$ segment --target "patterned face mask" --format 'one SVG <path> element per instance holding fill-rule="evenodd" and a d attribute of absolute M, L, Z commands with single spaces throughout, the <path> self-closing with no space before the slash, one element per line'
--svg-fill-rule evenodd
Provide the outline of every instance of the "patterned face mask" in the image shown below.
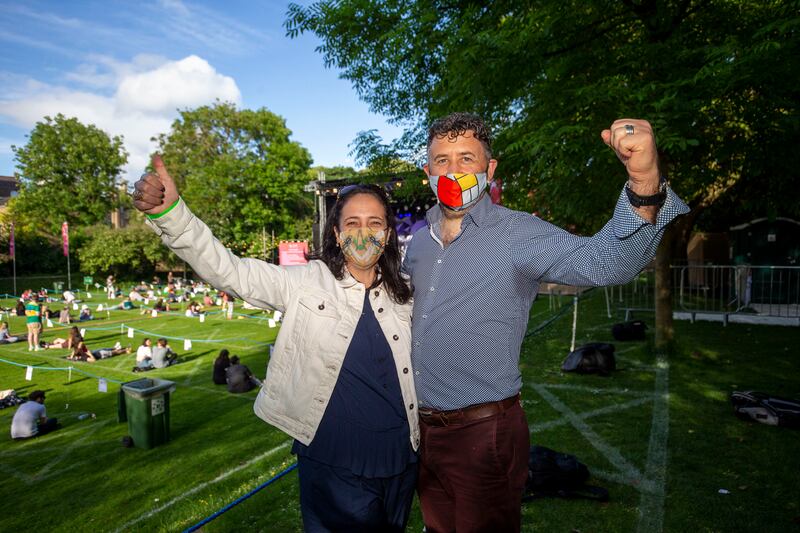
<path fill-rule="evenodd" d="M 435 176 L 429 174 L 429 182 L 440 203 L 453 210 L 460 211 L 468 208 L 476 203 L 487 184 L 487 172 L 480 173 L 468 174 L 458 173 Z"/>
<path fill-rule="evenodd" d="M 338 242 L 348 262 L 361 269 L 368 269 L 374 266 L 378 261 L 384 250 L 387 236 L 387 230 L 377 230 L 369 228 L 354 228 L 340 232 L 338 236 Z"/>

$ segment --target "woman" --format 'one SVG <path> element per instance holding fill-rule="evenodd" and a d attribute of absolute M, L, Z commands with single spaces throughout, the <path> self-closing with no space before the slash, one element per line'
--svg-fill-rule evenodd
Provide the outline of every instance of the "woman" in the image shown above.
<path fill-rule="evenodd" d="M 0 344 L 14 343 L 19 341 L 19 336 L 11 336 L 9 332 L 9 327 L 8 322 L 3 322 L 0 326 Z"/>
<path fill-rule="evenodd" d="M 153 369 L 152 342 L 150 338 L 144 338 L 141 345 L 138 347 L 136 355 L 136 367 L 133 369 L 135 372 Z"/>
<path fill-rule="evenodd" d="M 226 369 L 230 366 L 231 362 L 229 358 L 229 351 L 226 349 L 222 349 L 214 362 L 212 379 L 214 384 L 223 385 L 227 384 L 226 377 Z"/>
<path fill-rule="evenodd" d="M 186 207 L 158 155 L 152 159 L 158 174 L 146 174 L 135 184 L 134 205 L 149 215 L 148 223 L 160 234 L 163 242 L 188 263 L 203 280 L 255 306 L 281 310 L 285 317 L 270 359 L 266 379 L 255 403 L 256 415 L 295 438 L 294 451 L 298 456 L 301 510 L 306 531 L 352 530 L 403 531 L 407 521 L 417 475 L 416 451 L 419 441 L 417 406 L 410 363 L 410 331 L 411 289 L 400 273 L 400 257 L 394 217 L 384 192 L 378 187 L 361 185 L 343 188 L 325 224 L 323 247 L 306 265 L 285 268 L 253 259 L 240 259 L 226 249 Z"/>

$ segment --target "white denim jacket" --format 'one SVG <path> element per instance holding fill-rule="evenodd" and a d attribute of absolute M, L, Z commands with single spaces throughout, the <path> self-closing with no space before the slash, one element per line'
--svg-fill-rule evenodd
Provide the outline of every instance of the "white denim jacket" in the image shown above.
<path fill-rule="evenodd" d="M 180 200 L 176 206 L 161 216 L 146 221 L 168 247 L 189 264 L 198 276 L 216 288 L 230 293 L 257 307 L 264 308 L 273 307 L 283 312 L 283 319 L 263 386 L 255 402 L 254 410 L 258 416 L 306 445 L 311 444 L 330 398 L 363 307 L 365 287 L 348 274 L 341 280 L 336 279 L 322 261 L 310 261 L 307 265 L 282 267 L 254 259 L 237 257 L 214 237 L 208 227 Z M 411 446 L 417 451 L 419 443 L 417 403 L 410 357 L 411 302 L 401 305 L 393 302 L 382 285 L 370 291 L 371 305 L 393 354 L 410 430 Z"/>

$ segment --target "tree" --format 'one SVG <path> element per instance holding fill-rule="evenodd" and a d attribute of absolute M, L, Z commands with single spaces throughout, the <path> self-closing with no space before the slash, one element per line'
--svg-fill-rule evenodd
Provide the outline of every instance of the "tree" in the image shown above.
<path fill-rule="evenodd" d="M 138 277 L 144 279 L 152 275 L 158 263 L 166 260 L 171 257 L 169 250 L 164 247 L 154 232 L 145 226 L 140 215 L 124 228 L 116 229 L 100 224 L 87 228 L 87 238 L 85 244 L 78 250 L 82 272 L 94 275 L 112 272 L 119 278 L 128 279 Z"/>
<path fill-rule="evenodd" d="M 398 2 L 391 0 L 318 1 L 308 6 L 290 5 L 285 26 L 290 37 L 310 30 L 322 39 L 319 49 L 327 66 L 337 66 L 373 109 L 408 127 L 405 135 L 395 144 L 398 149 L 417 150 L 424 139 L 424 127 L 431 119 L 460 109 L 480 113 L 493 126 L 506 203 L 521 210 L 535 210 L 552 221 L 586 232 L 594 231 L 607 219 L 624 180 L 619 164 L 597 135 L 617 117 L 632 116 L 647 118 L 655 126 L 664 166 L 674 189 L 692 206 L 692 212 L 669 229 L 657 254 L 657 343 L 662 346 L 672 339 L 669 262 L 684 249 L 689 232 L 704 212 L 716 203 L 736 203 L 739 216 L 776 211 L 796 217 L 799 209 L 795 196 L 800 128 L 797 111 L 800 70 L 800 3 L 796 1 L 757 2 L 722 0 L 525 1 L 503 0 L 488 3 L 453 0 Z"/>
<path fill-rule="evenodd" d="M 273 244 L 264 245 L 267 235 L 275 234 L 276 238 L 287 239 L 303 238 L 310 234 L 312 205 L 302 190 L 308 179 L 308 171 L 312 160 L 307 150 L 290 138 L 291 133 L 282 118 L 263 108 L 256 110 L 237 110 L 232 103 L 218 103 L 180 112 L 180 117 L 172 124 L 171 131 L 158 137 L 159 150 L 183 197 L 195 212 L 207 223 L 218 238 L 232 249 L 254 255 L 265 255 Z"/>
<path fill-rule="evenodd" d="M 127 159 L 127 153 L 123 147 L 121 137 L 111 137 L 93 125 L 84 125 L 75 118 L 67 118 L 60 114 L 54 118 L 46 117 L 35 125 L 24 147 L 12 146 L 19 171 L 19 195 L 10 201 L 7 219 L 14 220 L 23 235 L 27 231 L 35 235 L 44 236 L 52 243 L 59 241 L 61 224 L 65 221 L 76 227 L 91 225 L 104 220 L 118 201 L 116 182 Z"/>

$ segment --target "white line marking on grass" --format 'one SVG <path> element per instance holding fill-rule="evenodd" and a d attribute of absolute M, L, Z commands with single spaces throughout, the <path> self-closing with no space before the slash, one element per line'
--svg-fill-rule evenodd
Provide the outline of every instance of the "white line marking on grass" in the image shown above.
<path fill-rule="evenodd" d="M 632 400 L 628 402 L 619 404 L 614 404 L 590 411 L 582 412 L 577 415 L 580 419 L 584 420 L 592 417 L 599 416 L 616 412 L 641 405 L 652 401 L 651 398 L 646 397 Z M 541 432 L 549 429 L 570 423 L 566 416 L 559 419 L 532 425 L 530 432 L 535 433 Z"/>
<path fill-rule="evenodd" d="M 178 502 L 198 492 L 208 486 L 223 480 L 231 475 L 256 463 L 290 446 L 293 440 L 287 440 L 286 442 L 269 450 L 258 456 L 229 470 L 209 481 L 200 484 L 156 508 L 124 524 L 115 530 L 115 533 L 128 529 L 132 526 L 157 514 Z"/>
<path fill-rule="evenodd" d="M 632 464 L 624 458 L 620 452 L 609 444 L 587 424 L 573 411 L 543 386 L 536 384 L 530 386 L 555 409 L 561 413 L 584 437 L 597 450 L 628 479 L 636 480 L 641 483 L 642 476 L 640 471 Z"/>
<path fill-rule="evenodd" d="M 649 391 L 636 390 L 632 389 L 606 388 L 591 387 L 582 385 L 566 384 L 549 384 L 536 383 L 528 385 L 534 389 L 539 386 L 549 389 L 555 389 L 572 390 L 586 392 L 596 394 L 634 395 L 635 396 L 652 397 L 653 393 Z"/>
<path fill-rule="evenodd" d="M 33 477 L 23 472 L 18 470 L 7 464 L 0 463 L 0 469 L 8 474 L 15 476 L 26 484 L 31 485 L 34 481 Z"/>
<path fill-rule="evenodd" d="M 652 493 L 656 492 L 656 485 L 648 479 L 634 480 L 629 479 L 615 472 L 611 472 L 594 468 L 591 468 L 591 476 L 617 483 L 630 486 L 642 492 Z"/>
<path fill-rule="evenodd" d="M 651 492 L 642 492 L 639 507 L 639 519 L 637 531 L 641 533 L 658 532 L 663 531 L 663 523 L 665 499 L 665 490 L 667 470 L 667 452 L 669 425 L 669 387 L 668 378 L 669 364 L 664 354 L 657 354 L 652 423 L 645 471 L 647 479 L 652 481 L 655 489 Z"/>
<path fill-rule="evenodd" d="M 108 423 L 108 421 L 102 421 L 94 424 L 79 438 L 63 448 L 62 449 L 62 453 L 58 455 L 42 468 L 38 473 L 34 474 L 34 478 L 44 478 L 49 470 L 66 458 L 74 449 L 80 446 L 82 442 L 86 440 L 102 427 Z"/>

